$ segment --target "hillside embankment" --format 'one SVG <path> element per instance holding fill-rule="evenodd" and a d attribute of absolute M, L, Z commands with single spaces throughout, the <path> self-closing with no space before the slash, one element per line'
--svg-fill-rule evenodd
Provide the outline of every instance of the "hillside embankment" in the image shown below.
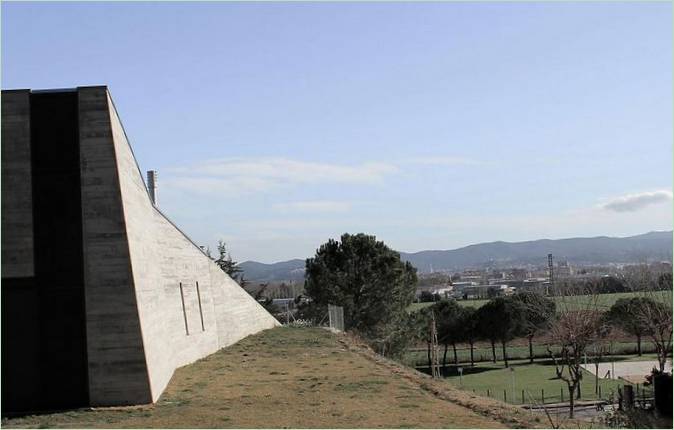
<path fill-rule="evenodd" d="M 274 328 L 250 337 L 192 364 L 177 370 L 164 394 L 156 404 L 136 407 L 83 409 L 2 420 L 2 427 L 121 428 L 262 428 L 279 427 L 302 428 L 468 428 L 547 427 L 546 418 L 491 399 L 482 398 L 459 390 L 442 381 L 435 381 L 425 375 L 377 355 L 356 339 L 347 335 L 337 335 L 320 328 Z"/>

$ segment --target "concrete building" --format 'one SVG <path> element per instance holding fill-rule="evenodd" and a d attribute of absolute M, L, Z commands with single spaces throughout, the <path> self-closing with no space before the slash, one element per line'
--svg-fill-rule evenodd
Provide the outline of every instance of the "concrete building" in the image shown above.
<path fill-rule="evenodd" d="M 467 300 L 478 299 L 489 299 L 501 296 L 509 295 L 514 293 L 514 288 L 504 284 L 498 285 L 487 284 L 485 285 L 481 285 L 466 287 L 463 288 L 460 293 L 460 297 Z"/>
<path fill-rule="evenodd" d="M 568 277 L 573 276 L 574 272 L 572 267 L 568 261 L 563 261 L 558 263 L 554 269 L 554 275 L 558 277 Z"/>
<path fill-rule="evenodd" d="M 175 370 L 251 334 L 279 325 L 273 317 L 209 259 L 198 246 L 180 231 L 152 202 L 118 116 L 106 87 L 81 87 L 76 89 L 45 91 L 15 90 L 2 93 L 2 413 L 90 406 L 143 404 L 157 401 Z"/>

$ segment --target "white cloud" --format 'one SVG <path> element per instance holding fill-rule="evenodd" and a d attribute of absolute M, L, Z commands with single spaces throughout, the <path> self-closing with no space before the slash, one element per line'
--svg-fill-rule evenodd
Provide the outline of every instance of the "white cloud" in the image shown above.
<path fill-rule="evenodd" d="M 430 165 L 447 166 L 475 166 L 484 164 L 483 162 L 467 158 L 460 157 L 440 156 L 435 157 L 431 156 L 429 157 L 414 157 L 407 160 L 410 164 Z"/>
<path fill-rule="evenodd" d="M 615 212 L 633 212 L 638 211 L 648 206 L 655 204 L 666 202 L 672 200 L 672 192 L 667 190 L 659 190 L 655 191 L 645 192 L 634 194 L 630 194 L 614 198 L 600 205 L 603 209 Z"/>
<path fill-rule="evenodd" d="M 403 167 L 413 168 L 420 165 L 458 166 L 463 165 L 480 165 L 485 163 L 465 158 L 445 156 L 429 157 L 411 157 L 398 162 L 365 162 L 358 164 L 344 164 L 303 161 L 280 157 L 250 158 L 228 158 L 205 161 L 188 166 L 170 168 L 166 169 L 165 184 L 169 187 L 196 193 L 206 194 L 215 191 L 234 196 L 270 191 L 295 185 L 314 184 L 377 185 L 383 184 L 386 178 L 400 172 Z M 329 209 L 334 211 L 334 206 Z"/>
<path fill-rule="evenodd" d="M 398 171 L 398 167 L 389 163 L 373 162 L 351 165 L 299 161 L 283 158 L 263 158 L 259 159 L 229 158 L 202 162 L 192 166 L 167 169 L 168 177 L 166 181 L 172 186 L 194 192 L 225 191 L 234 194 L 242 194 L 267 191 L 283 186 L 312 183 L 355 184 L 381 184 L 387 176 Z"/>
<path fill-rule="evenodd" d="M 210 193 L 215 192 L 230 196 L 239 195 L 254 192 L 258 192 L 267 191 L 273 189 L 277 184 L 270 180 L 251 176 L 250 177 L 242 176 L 228 178 L 193 176 L 182 176 L 169 177 L 164 181 L 168 189 L 173 188 L 178 188 L 189 192 L 198 193 Z"/>
<path fill-rule="evenodd" d="M 273 205 L 274 209 L 281 212 L 288 212 L 319 213 L 340 213 L 349 212 L 352 203 L 339 201 L 304 201 L 300 202 L 282 203 Z"/>

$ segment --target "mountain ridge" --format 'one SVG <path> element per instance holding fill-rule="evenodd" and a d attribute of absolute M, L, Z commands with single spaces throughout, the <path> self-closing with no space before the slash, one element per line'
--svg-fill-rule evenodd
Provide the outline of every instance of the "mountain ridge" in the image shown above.
<path fill-rule="evenodd" d="M 621 237 L 602 236 L 553 239 L 541 239 L 517 242 L 496 241 L 473 244 L 450 250 L 424 250 L 410 253 L 400 252 L 401 259 L 411 262 L 421 273 L 427 273 L 433 270 L 446 270 L 457 271 L 469 268 L 500 267 L 532 264 L 543 265 L 547 263 L 547 254 L 552 253 L 558 261 L 563 260 L 575 264 L 631 263 L 652 259 L 672 259 L 672 231 L 652 231 L 640 235 Z M 285 261 L 267 264 L 253 261 L 247 261 L 240 264 L 246 278 L 258 282 L 283 281 L 301 281 L 304 276 L 304 259 L 293 259 Z"/>

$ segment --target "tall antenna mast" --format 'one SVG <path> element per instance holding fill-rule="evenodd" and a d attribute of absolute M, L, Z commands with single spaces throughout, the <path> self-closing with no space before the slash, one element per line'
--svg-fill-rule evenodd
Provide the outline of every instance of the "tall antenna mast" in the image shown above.
<path fill-rule="evenodd" d="M 548 254 L 548 258 L 549 278 L 549 284 L 547 289 L 546 287 L 546 296 L 550 295 L 549 287 L 552 286 L 554 291 L 554 277 L 553 260 L 553 256 L 552 254 Z"/>

